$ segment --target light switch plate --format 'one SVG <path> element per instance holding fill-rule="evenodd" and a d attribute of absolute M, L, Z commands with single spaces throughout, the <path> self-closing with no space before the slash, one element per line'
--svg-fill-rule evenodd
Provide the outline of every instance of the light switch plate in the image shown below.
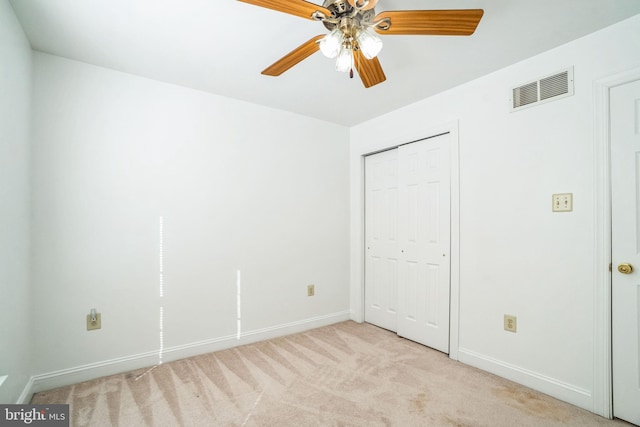
<path fill-rule="evenodd" d="M 552 199 L 552 212 L 571 212 L 573 209 L 573 193 L 561 193 L 559 194 L 553 194 Z"/>

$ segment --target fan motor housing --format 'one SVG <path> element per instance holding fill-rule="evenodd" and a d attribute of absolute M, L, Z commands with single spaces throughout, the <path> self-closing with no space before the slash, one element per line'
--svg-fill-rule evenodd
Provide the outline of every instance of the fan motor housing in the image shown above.
<path fill-rule="evenodd" d="M 336 17 L 347 12 L 352 8 L 346 0 L 325 0 L 323 6 L 331 11 L 334 16 L 332 17 Z"/>
<path fill-rule="evenodd" d="M 325 0 L 323 6 L 332 12 L 331 18 L 339 19 L 353 12 L 353 8 L 347 0 Z M 354 18 L 359 22 L 372 22 L 375 17 L 375 10 L 373 8 L 366 10 L 360 10 Z M 330 31 L 334 30 L 338 25 L 334 23 L 326 21 L 323 21 L 324 26 Z"/>

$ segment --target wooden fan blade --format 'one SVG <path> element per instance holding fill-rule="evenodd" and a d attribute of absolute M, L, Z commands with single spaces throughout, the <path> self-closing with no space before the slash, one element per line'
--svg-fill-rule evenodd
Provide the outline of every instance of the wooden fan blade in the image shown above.
<path fill-rule="evenodd" d="M 259 6 L 305 18 L 312 20 L 316 20 L 313 17 L 314 12 L 318 11 L 324 13 L 327 17 L 331 16 L 331 12 L 325 8 L 303 0 L 239 0 L 239 1 L 254 5 Z"/>
<path fill-rule="evenodd" d="M 378 21 L 386 18 L 390 19 L 391 24 L 388 29 L 384 29 L 380 26 L 374 27 L 375 31 L 382 35 L 456 35 L 467 36 L 473 34 L 483 15 L 484 11 L 481 9 L 461 9 L 459 10 L 424 10 L 402 11 L 390 11 L 382 12 L 376 16 L 375 20 Z"/>
<path fill-rule="evenodd" d="M 278 76 L 319 50 L 318 41 L 325 37 L 325 35 L 318 35 L 307 41 L 279 60 L 264 70 L 260 74 L 272 76 Z"/>
<path fill-rule="evenodd" d="M 365 58 L 360 50 L 354 50 L 354 64 L 359 75 L 365 87 L 368 88 L 383 82 L 387 79 L 386 78 L 379 61 L 377 57 L 375 57 L 369 60 Z"/>

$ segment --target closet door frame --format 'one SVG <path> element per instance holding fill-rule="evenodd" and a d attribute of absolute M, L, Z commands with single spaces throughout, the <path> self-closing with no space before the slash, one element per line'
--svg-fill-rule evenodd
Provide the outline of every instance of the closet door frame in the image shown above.
<path fill-rule="evenodd" d="M 365 156 L 397 147 L 402 145 L 448 133 L 450 137 L 451 205 L 451 248 L 450 259 L 451 263 L 450 280 L 451 284 L 450 307 L 450 330 L 449 357 L 458 361 L 459 331 L 460 257 L 459 252 L 460 231 L 459 210 L 459 196 L 460 192 L 459 171 L 459 150 L 458 121 L 422 128 L 396 135 L 394 138 L 383 140 L 370 140 L 358 147 L 352 146 L 350 155 L 351 177 L 351 255 L 350 259 L 351 269 L 351 319 L 357 322 L 363 322 L 365 318 L 365 285 L 364 281 L 365 259 L 365 235 L 364 231 L 365 223 L 364 219 L 365 209 Z"/>

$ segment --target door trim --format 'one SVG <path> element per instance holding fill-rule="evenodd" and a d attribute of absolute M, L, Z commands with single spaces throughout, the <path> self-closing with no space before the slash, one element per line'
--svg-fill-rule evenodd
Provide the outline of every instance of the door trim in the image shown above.
<path fill-rule="evenodd" d="M 594 82 L 595 139 L 594 144 L 594 210 L 595 227 L 594 244 L 595 248 L 594 279 L 594 361 L 593 412 L 609 419 L 613 419 L 612 358 L 612 322 L 611 291 L 612 275 L 610 271 L 612 245 L 611 222 L 612 203 L 611 199 L 610 154 L 611 145 L 610 132 L 610 98 L 609 91 L 613 87 L 640 80 L 640 66 L 599 80 Z"/>
<path fill-rule="evenodd" d="M 450 133 L 451 190 L 450 199 L 451 230 L 450 279 L 451 283 L 450 294 L 450 318 L 449 357 L 458 361 L 459 333 L 459 269 L 460 261 L 459 250 L 460 232 L 459 209 L 459 195 L 460 191 L 459 176 L 459 150 L 458 121 L 453 121 L 398 135 L 393 140 L 379 141 L 373 141 L 365 147 L 361 148 L 352 147 L 350 155 L 351 177 L 351 202 L 350 223 L 351 227 L 350 250 L 350 267 L 351 271 L 350 284 L 350 302 L 352 319 L 357 322 L 364 322 L 364 298 L 364 247 L 365 243 L 364 224 L 364 213 L 365 209 L 364 200 L 365 193 L 364 182 L 364 156 L 393 148 L 412 142 Z"/>

